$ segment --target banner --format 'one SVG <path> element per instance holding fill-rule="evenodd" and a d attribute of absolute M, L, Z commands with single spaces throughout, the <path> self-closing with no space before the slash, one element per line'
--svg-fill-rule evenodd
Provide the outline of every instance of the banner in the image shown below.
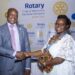
<path fill-rule="evenodd" d="M 50 37 L 55 33 L 54 28 L 55 23 L 57 16 L 57 15 L 61 14 L 65 14 L 71 19 L 72 23 L 71 31 L 73 36 L 75 37 L 75 3 L 74 5 L 75 1 L 73 0 L 4 0 L 0 1 L 0 16 L 1 20 L 0 21 L 0 25 L 2 24 L 6 21 L 5 16 L 5 12 L 6 12 L 8 8 L 12 8 L 12 7 L 17 9 L 19 13 L 19 19 L 18 19 L 20 24 L 24 25 L 27 29 L 28 30 L 29 38 L 32 51 L 33 50 L 37 50 L 42 48 L 47 41 L 49 37 Z"/>

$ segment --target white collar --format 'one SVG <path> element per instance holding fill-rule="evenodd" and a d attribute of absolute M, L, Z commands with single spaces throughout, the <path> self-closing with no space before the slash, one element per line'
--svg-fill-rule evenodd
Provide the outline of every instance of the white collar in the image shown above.
<path fill-rule="evenodd" d="M 7 22 L 9 28 L 12 24 L 11 23 Z M 16 27 L 16 23 L 15 24 L 14 22 L 13 27 Z"/>

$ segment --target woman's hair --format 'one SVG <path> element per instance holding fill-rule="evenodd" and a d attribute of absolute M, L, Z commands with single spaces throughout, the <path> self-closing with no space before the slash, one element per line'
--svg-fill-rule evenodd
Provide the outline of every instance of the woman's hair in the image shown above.
<path fill-rule="evenodd" d="M 9 17 L 10 13 L 13 11 L 15 11 L 17 15 L 18 18 L 18 11 L 14 8 L 9 8 L 7 12 L 7 17 Z"/>
<path fill-rule="evenodd" d="M 70 28 L 71 24 L 71 22 L 69 18 L 65 15 L 58 15 L 57 19 L 64 19 L 66 23 L 66 25 L 68 26 L 68 30 Z"/>

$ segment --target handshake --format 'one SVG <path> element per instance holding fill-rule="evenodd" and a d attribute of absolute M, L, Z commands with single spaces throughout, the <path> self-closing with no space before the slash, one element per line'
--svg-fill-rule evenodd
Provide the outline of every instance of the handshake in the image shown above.
<path fill-rule="evenodd" d="M 22 60 L 30 56 L 28 54 L 29 52 L 17 51 L 16 56 L 17 60 Z"/>
<path fill-rule="evenodd" d="M 51 71 L 53 67 L 50 63 L 48 65 L 47 63 L 53 60 L 53 58 L 51 54 L 49 52 L 45 51 L 43 53 L 39 50 L 40 51 L 30 52 L 17 51 L 16 56 L 17 60 L 22 60 L 31 56 L 35 56 L 38 60 L 38 66 L 41 71 L 43 71 L 47 72 L 47 73 Z"/>
<path fill-rule="evenodd" d="M 48 73 L 49 72 L 53 69 L 53 66 L 49 63 L 47 62 L 49 62 L 54 59 L 53 58 L 52 56 L 49 52 L 45 51 L 43 55 L 39 56 L 38 61 L 39 59 L 38 64 L 38 66 L 41 71 L 44 71 Z"/>

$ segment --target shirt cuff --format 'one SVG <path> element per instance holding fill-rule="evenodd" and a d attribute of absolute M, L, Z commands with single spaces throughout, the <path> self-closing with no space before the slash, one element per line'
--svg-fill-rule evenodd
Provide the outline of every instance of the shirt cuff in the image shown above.
<path fill-rule="evenodd" d="M 30 70 L 30 68 L 25 68 L 26 70 Z"/>
<path fill-rule="evenodd" d="M 14 51 L 13 56 L 15 57 L 17 52 L 18 51 Z"/>

